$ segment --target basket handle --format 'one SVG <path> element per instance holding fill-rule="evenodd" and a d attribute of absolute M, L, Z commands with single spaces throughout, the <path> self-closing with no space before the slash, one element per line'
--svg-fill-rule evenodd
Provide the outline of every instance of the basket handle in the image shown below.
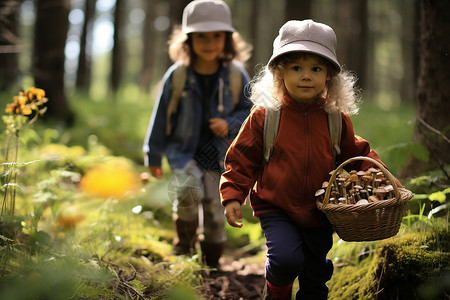
<path fill-rule="evenodd" d="M 328 183 L 328 185 L 324 196 L 323 205 L 327 205 L 329 200 L 329 198 L 331 191 L 331 187 L 333 182 L 336 178 L 338 174 L 343 168 L 346 165 L 352 162 L 359 160 L 365 160 L 374 163 L 384 174 L 390 182 L 393 187 L 395 195 L 397 202 L 400 198 L 400 194 L 394 177 L 393 176 L 382 164 L 375 160 L 371 158 L 363 156 L 357 156 L 349 159 L 348 159 L 338 166 L 333 172 Z"/>

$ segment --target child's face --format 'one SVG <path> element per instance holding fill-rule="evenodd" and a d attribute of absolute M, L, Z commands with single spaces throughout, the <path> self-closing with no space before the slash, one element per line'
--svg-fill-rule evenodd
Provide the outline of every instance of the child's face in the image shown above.
<path fill-rule="evenodd" d="M 198 60 L 202 60 L 206 62 L 215 61 L 220 54 L 224 51 L 226 35 L 225 32 L 193 32 L 192 35 L 192 44 L 193 50 Z"/>
<path fill-rule="evenodd" d="M 298 102 L 313 103 L 316 101 L 316 97 L 322 92 L 326 85 L 326 81 L 330 79 L 328 75 L 327 68 L 321 59 L 315 55 L 307 55 L 306 57 L 297 59 L 288 64 L 283 73 L 283 79 L 286 90 L 291 97 Z"/>

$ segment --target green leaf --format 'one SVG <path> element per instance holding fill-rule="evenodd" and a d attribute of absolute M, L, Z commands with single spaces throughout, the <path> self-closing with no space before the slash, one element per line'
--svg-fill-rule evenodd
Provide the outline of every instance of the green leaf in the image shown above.
<path fill-rule="evenodd" d="M 442 191 L 437 191 L 439 192 L 435 192 L 431 194 L 430 194 L 428 198 L 432 201 L 439 201 L 441 204 L 445 202 L 446 198 L 446 193 L 445 193 Z"/>

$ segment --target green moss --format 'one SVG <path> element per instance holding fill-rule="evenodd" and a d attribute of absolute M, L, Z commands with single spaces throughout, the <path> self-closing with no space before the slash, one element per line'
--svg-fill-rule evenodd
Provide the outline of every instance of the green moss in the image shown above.
<path fill-rule="evenodd" d="M 338 271 L 329 282 L 330 299 L 362 299 L 360 296 L 361 283 L 367 281 L 367 276 L 368 266 L 363 267 L 347 266 Z"/>
<path fill-rule="evenodd" d="M 408 298 L 419 299 L 419 288 L 423 283 L 432 278 L 439 278 L 445 270 L 450 270 L 450 252 L 441 246 L 447 246 L 438 242 L 448 240 L 450 236 L 448 232 L 441 231 L 433 233 L 432 232 L 409 234 L 381 242 L 377 251 L 377 258 L 373 263 L 369 271 L 375 284 L 371 285 L 368 291 L 372 293 L 378 292 L 378 299 L 395 299 L 399 297 Z M 379 286 L 383 288 L 382 290 L 376 287 Z"/>
<path fill-rule="evenodd" d="M 449 274 L 450 270 L 450 254 L 449 247 L 450 233 L 445 230 L 438 230 L 434 232 L 421 232 L 403 235 L 380 242 L 377 248 L 376 253 L 370 265 L 362 264 L 357 266 L 351 265 L 344 267 L 336 272 L 329 284 L 330 288 L 330 299 L 381 299 L 422 299 L 422 295 L 428 295 L 426 299 L 431 299 L 424 289 L 435 291 L 437 297 L 442 296 L 446 288 L 443 278 Z"/>

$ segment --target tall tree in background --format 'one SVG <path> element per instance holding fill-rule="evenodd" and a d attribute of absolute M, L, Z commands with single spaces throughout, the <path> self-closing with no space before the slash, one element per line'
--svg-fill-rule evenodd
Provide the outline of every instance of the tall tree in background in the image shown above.
<path fill-rule="evenodd" d="M 154 8 L 154 1 L 144 1 L 145 20 L 143 26 L 142 31 L 143 41 L 142 64 L 141 71 L 140 69 L 139 85 L 142 91 L 149 92 L 151 87 L 154 57 L 155 53 L 154 48 L 155 39 L 155 35 L 153 23 L 155 17 Z"/>
<path fill-rule="evenodd" d="M 429 0 L 418 1 L 419 9 L 419 62 L 416 94 L 417 108 L 416 123 L 414 135 L 414 142 L 425 146 L 430 154 L 429 160 L 425 162 L 414 160 L 403 171 L 410 176 L 438 167 L 445 173 L 444 166 L 450 164 L 450 124 L 448 120 L 450 113 L 450 86 L 448 81 L 450 77 L 450 5 L 449 1 Z M 447 179 L 450 180 L 446 172 Z"/>
<path fill-rule="evenodd" d="M 298 20 L 311 19 L 312 17 L 312 1 L 310 0 L 304 0 L 300 1 L 296 0 L 285 0 L 285 19 L 286 21 L 291 20 Z"/>
<path fill-rule="evenodd" d="M 183 11 L 186 5 L 192 1 L 190 0 L 174 0 L 170 2 L 170 14 L 169 16 L 171 29 L 174 25 L 181 24 Z"/>
<path fill-rule="evenodd" d="M 82 32 L 80 39 L 80 50 L 78 62 L 78 66 L 76 82 L 76 87 L 84 91 L 88 91 L 91 84 L 91 77 L 92 55 L 93 31 L 93 27 L 95 19 L 95 14 L 96 4 L 97 0 L 85 0 L 84 18 L 84 22 Z"/>
<path fill-rule="evenodd" d="M 174 0 L 170 1 L 170 7 L 169 14 L 170 26 L 168 32 L 167 30 L 168 36 L 167 34 L 166 40 L 170 37 L 170 33 L 171 33 L 174 26 L 181 25 L 182 21 L 182 17 L 184 8 L 188 5 L 187 4 L 191 2 L 191 0 Z M 167 67 L 168 66 L 172 63 L 168 56 L 166 56 L 167 63 Z"/>
<path fill-rule="evenodd" d="M 396 3 L 398 6 L 398 10 L 402 12 L 402 20 L 401 32 L 398 36 L 401 38 L 402 48 L 403 77 L 401 81 L 401 88 L 400 93 L 402 102 L 414 103 L 415 81 L 417 77 L 417 63 L 415 63 L 417 56 L 417 36 L 415 36 L 418 27 L 417 20 L 415 16 L 415 7 L 406 1 L 400 1 Z"/>
<path fill-rule="evenodd" d="M 34 36 L 32 70 L 36 86 L 45 90 L 49 99 L 47 117 L 62 120 L 70 125 L 73 120 L 73 115 L 68 106 L 64 86 L 65 47 L 69 25 L 68 16 L 70 8 L 70 0 L 36 0 L 36 18 L 34 32 Z"/>
<path fill-rule="evenodd" d="M 356 73 L 359 78 L 357 85 L 364 89 L 367 88 L 365 83 L 366 77 L 366 55 L 368 46 L 367 36 L 368 38 L 368 27 L 367 25 L 368 19 L 367 0 L 354 1 L 352 0 L 345 0 L 339 2 L 336 6 L 337 13 L 336 14 L 336 31 L 338 42 L 338 52 L 339 62 L 344 65 L 347 69 Z"/>
<path fill-rule="evenodd" d="M 256 45 L 260 44 L 259 43 L 259 37 L 258 33 L 259 29 L 258 30 L 259 5 L 258 0 L 251 0 L 250 3 L 251 7 L 250 11 L 249 26 L 249 35 L 251 38 L 250 43 L 252 44 L 253 48 L 254 50 Z M 248 65 L 249 66 L 247 69 L 250 76 L 253 77 L 255 74 L 255 66 L 257 65 L 258 61 L 257 57 L 252 52 L 252 56 L 249 58 Z"/>
<path fill-rule="evenodd" d="M 125 60 L 124 52 L 125 48 L 124 41 L 124 37 L 126 10 L 126 2 L 122 0 L 116 0 L 114 16 L 114 45 L 112 51 L 112 59 L 111 82 L 111 88 L 114 93 L 117 92 L 120 86 L 123 75 L 123 66 L 125 65 L 124 58 Z"/>
<path fill-rule="evenodd" d="M 13 88 L 16 83 L 19 73 L 18 58 L 18 54 L 20 50 L 20 40 L 18 36 L 18 16 L 20 9 L 21 1 L 16 0 L 0 1 L 0 77 L 0 91 L 4 91 Z"/>

